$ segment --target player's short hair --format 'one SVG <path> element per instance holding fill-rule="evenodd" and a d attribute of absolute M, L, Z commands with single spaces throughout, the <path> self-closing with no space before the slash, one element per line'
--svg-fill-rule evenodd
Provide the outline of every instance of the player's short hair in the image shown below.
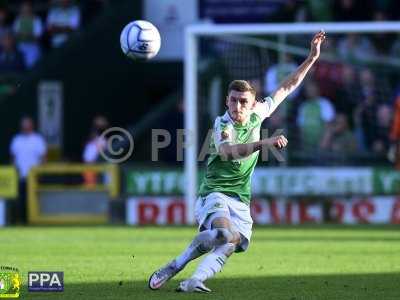
<path fill-rule="evenodd" d="M 251 85 L 248 81 L 244 80 L 233 80 L 229 85 L 228 90 L 228 94 L 233 90 L 241 92 L 247 92 L 247 91 L 251 92 L 251 94 L 255 96 L 256 94 L 256 90 Z"/>

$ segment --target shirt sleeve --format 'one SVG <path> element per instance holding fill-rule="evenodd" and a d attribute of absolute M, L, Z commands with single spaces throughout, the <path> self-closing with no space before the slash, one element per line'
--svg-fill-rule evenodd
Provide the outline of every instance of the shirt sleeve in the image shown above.
<path fill-rule="evenodd" d="M 43 31 L 43 28 L 42 23 L 40 19 L 41 18 L 36 17 L 34 21 L 34 35 L 37 39 L 38 38 L 42 35 Z"/>
<path fill-rule="evenodd" d="M 218 117 L 215 122 L 214 124 L 213 137 L 214 143 L 217 151 L 219 154 L 219 149 L 222 144 L 229 143 L 229 144 L 233 142 L 233 129 L 232 125 L 227 122 L 226 122 L 220 117 Z"/>
<path fill-rule="evenodd" d="M 90 142 L 88 143 L 87 143 L 84 149 L 83 156 L 83 161 L 86 163 L 92 163 L 96 161 L 97 160 L 98 152 L 95 142 Z"/>
<path fill-rule="evenodd" d="M 16 156 L 17 148 L 17 139 L 15 136 L 12 140 L 12 141 L 10 145 L 10 153 L 11 155 Z"/>
<path fill-rule="evenodd" d="M 38 154 L 40 157 L 44 157 L 42 156 L 46 155 L 47 149 L 46 143 L 43 137 L 39 135 L 38 143 L 37 146 Z"/>
<path fill-rule="evenodd" d="M 272 97 L 269 96 L 263 99 L 265 101 L 261 102 L 257 102 L 254 109 L 253 108 L 254 113 L 255 113 L 263 120 L 271 115 L 271 113 L 275 110 L 277 106 L 275 102 Z"/>
<path fill-rule="evenodd" d="M 335 117 L 335 110 L 333 106 L 329 100 L 325 98 L 324 98 L 320 101 L 320 105 L 322 118 L 325 122 L 332 122 Z"/>

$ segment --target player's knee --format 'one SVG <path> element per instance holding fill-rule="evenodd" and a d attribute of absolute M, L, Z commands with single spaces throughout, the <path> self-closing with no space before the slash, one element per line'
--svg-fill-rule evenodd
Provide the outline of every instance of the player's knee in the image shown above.
<path fill-rule="evenodd" d="M 228 257 L 235 251 L 236 247 L 236 245 L 232 243 L 227 243 L 223 245 L 218 247 L 215 251 L 217 253 L 225 255 L 227 257 Z"/>
<path fill-rule="evenodd" d="M 197 246 L 198 250 L 202 253 L 206 253 L 210 251 L 211 251 L 214 246 L 214 242 L 216 234 L 208 230 L 206 231 L 200 232 L 193 241 L 191 245 L 192 247 Z"/>
<path fill-rule="evenodd" d="M 231 243 L 236 244 L 234 245 L 239 245 L 241 241 L 241 237 L 239 232 L 233 232 L 233 237 Z"/>
<path fill-rule="evenodd" d="M 233 240 L 234 236 L 230 230 L 225 228 L 216 228 L 216 239 L 218 243 L 219 244 L 223 245 L 224 244 L 229 243 Z"/>

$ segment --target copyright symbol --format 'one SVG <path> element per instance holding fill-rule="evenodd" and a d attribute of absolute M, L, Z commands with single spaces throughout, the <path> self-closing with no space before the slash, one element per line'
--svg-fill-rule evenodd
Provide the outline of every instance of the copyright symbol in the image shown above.
<path fill-rule="evenodd" d="M 118 127 L 111 127 L 106 130 L 101 134 L 100 139 L 105 141 L 104 147 L 100 147 L 100 154 L 105 161 L 112 163 L 120 163 L 126 161 L 132 154 L 134 147 L 134 141 L 132 135 L 126 130 L 122 128 Z"/>

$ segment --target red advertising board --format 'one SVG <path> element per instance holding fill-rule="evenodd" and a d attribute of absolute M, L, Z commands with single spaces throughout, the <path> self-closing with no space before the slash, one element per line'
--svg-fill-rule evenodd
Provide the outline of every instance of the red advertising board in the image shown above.
<path fill-rule="evenodd" d="M 251 207 L 251 213 L 255 224 L 291 224 L 322 223 L 328 220 L 327 215 L 331 221 L 344 224 L 360 224 L 364 223 L 379 224 L 400 224 L 400 198 L 388 196 L 376 196 L 374 197 L 358 197 L 331 199 L 324 201 L 297 201 L 294 199 L 275 199 L 271 200 L 259 199 L 253 199 Z M 131 225 L 162 224 L 177 225 L 186 224 L 187 220 L 186 216 L 185 203 L 181 197 L 132 197 L 127 200 L 126 215 L 126 222 Z M 323 214 L 323 207 L 329 200 L 328 213 Z"/>

